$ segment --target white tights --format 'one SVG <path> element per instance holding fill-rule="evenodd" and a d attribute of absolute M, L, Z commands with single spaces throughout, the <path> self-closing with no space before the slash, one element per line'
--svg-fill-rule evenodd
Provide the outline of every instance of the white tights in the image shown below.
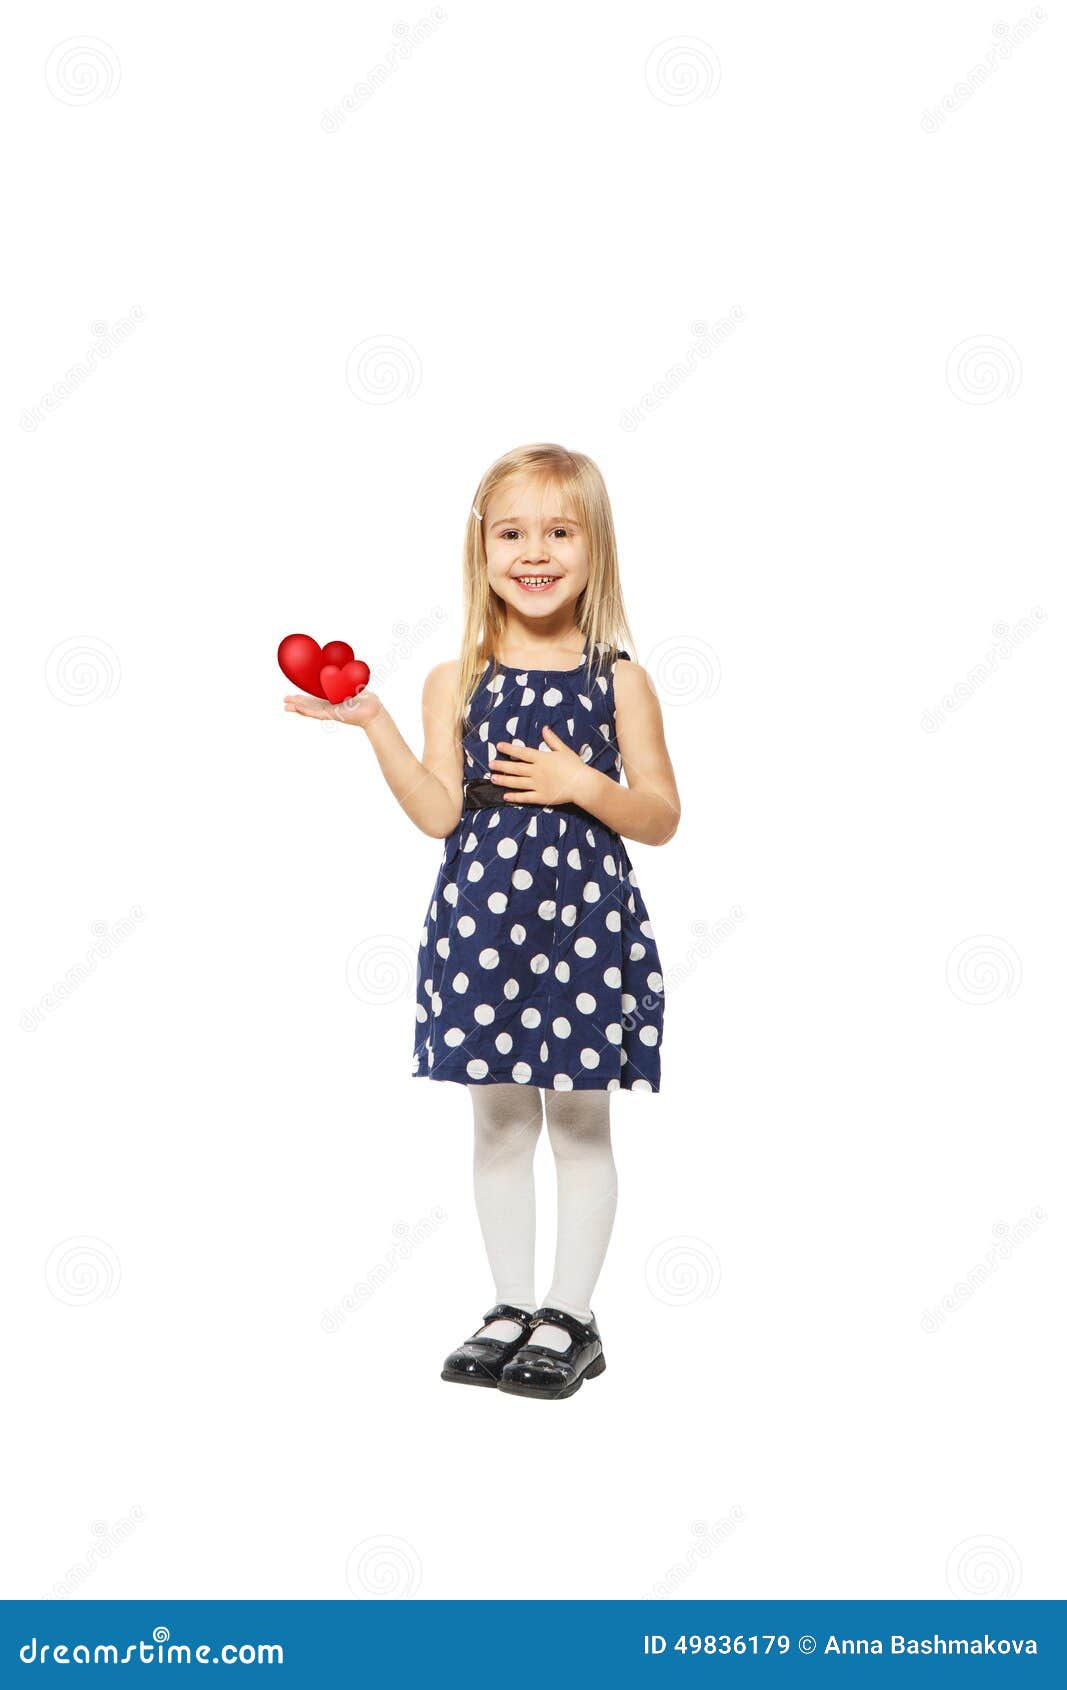
<path fill-rule="evenodd" d="M 498 1300 L 532 1312 L 539 1306 L 555 1307 L 586 1323 L 591 1319 L 590 1300 L 605 1257 L 616 1210 L 617 1182 L 610 1137 L 609 1092 L 602 1090 L 544 1091 L 517 1083 L 495 1083 L 470 1086 L 474 1117 L 474 1186 L 476 1206 Z M 558 1227 L 553 1282 L 540 1306 L 534 1290 L 535 1200 L 533 1158 L 545 1116 L 557 1171 Z M 535 1340 L 564 1351 L 570 1344 L 569 1335 L 560 1327 L 542 1325 Z M 482 1333 L 508 1340 L 520 1335 L 514 1322 L 493 1321 Z"/>

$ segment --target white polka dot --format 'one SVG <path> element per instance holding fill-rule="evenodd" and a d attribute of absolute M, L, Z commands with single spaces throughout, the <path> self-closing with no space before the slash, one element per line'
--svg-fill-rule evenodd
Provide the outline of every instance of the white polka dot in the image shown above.
<path fill-rule="evenodd" d="M 540 1060 L 543 1062 L 547 1061 L 549 1052 L 547 1041 L 543 1040 L 540 1047 Z"/>
<path fill-rule="evenodd" d="M 650 939 L 654 937 L 650 921 L 646 919 L 640 923 L 640 930 L 644 935 Z"/>
<path fill-rule="evenodd" d="M 447 903 L 454 906 L 458 900 L 459 892 L 458 886 L 453 882 L 449 882 L 444 886 L 442 895 Z"/>
<path fill-rule="evenodd" d="M 606 1091 L 614 1091 L 620 1089 L 620 1081 L 616 1076 L 608 1080 Z"/>
<path fill-rule="evenodd" d="M 533 702 L 535 695 L 532 688 L 526 686 L 523 691 L 520 702 L 524 706 Z"/>
<path fill-rule="evenodd" d="M 506 721 L 505 726 L 507 734 L 513 738 L 518 726 L 518 716 L 514 715 Z"/>
<path fill-rule="evenodd" d="M 584 695 L 578 694 L 579 700 L 584 707 L 588 710 L 592 710 L 592 704 L 590 699 Z"/>
<path fill-rule="evenodd" d="M 572 847 L 567 854 L 567 862 L 572 868 L 579 869 L 582 867 L 582 862 L 581 855 L 577 847 Z"/>
<path fill-rule="evenodd" d="M 484 873 L 484 866 L 479 861 L 473 861 L 468 868 L 468 881 L 473 882 L 480 881 Z"/>
<path fill-rule="evenodd" d="M 460 971 L 454 976 L 452 984 L 454 990 L 461 993 L 466 991 L 469 983 L 468 975 L 464 972 Z"/>
<path fill-rule="evenodd" d="M 658 993 L 663 991 L 663 979 L 661 974 L 657 971 L 650 971 L 648 975 L 648 984 L 650 989 Z"/>
<path fill-rule="evenodd" d="M 542 852 L 542 859 L 547 866 L 554 867 L 558 865 L 558 849 L 554 846 L 547 846 Z"/>
<path fill-rule="evenodd" d="M 569 1075 L 565 1074 L 556 1074 L 553 1079 L 553 1089 L 560 1091 L 568 1091 L 573 1089 L 573 1084 Z"/>
<path fill-rule="evenodd" d="M 594 882 L 587 882 L 583 889 L 583 900 L 590 902 L 594 901 L 600 897 L 600 888 L 598 884 Z"/>
<path fill-rule="evenodd" d="M 482 967 L 489 969 L 494 968 L 499 963 L 499 954 L 497 950 L 491 947 L 487 947 L 480 952 L 478 960 Z"/>
<path fill-rule="evenodd" d="M 442 1010 L 442 997 L 438 992 L 433 992 L 431 1000 L 431 1006 L 434 1014 L 440 1014 Z"/>
<path fill-rule="evenodd" d="M 536 974 L 540 974 L 546 971 L 549 966 L 549 958 L 543 953 L 538 953 L 531 958 L 530 965 L 532 971 Z"/>
<path fill-rule="evenodd" d="M 524 941 L 526 937 L 526 928 L 521 924 L 517 923 L 512 926 L 510 932 L 510 936 L 513 943 L 520 946 Z"/>
<path fill-rule="evenodd" d="M 569 926 L 574 925 L 577 915 L 577 907 L 572 904 L 568 904 L 560 911 L 560 918 L 564 925 Z"/>
<path fill-rule="evenodd" d="M 454 1047 L 462 1043 L 465 1036 L 462 1028 L 452 1027 L 445 1032 L 444 1037 L 444 1042 L 450 1046 Z"/>
<path fill-rule="evenodd" d="M 500 891 L 495 891 L 488 896 L 487 901 L 487 907 L 491 912 L 499 914 L 504 912 L 507 908 L 508 902 L 506 894 Z"/>
<path fill-rule="evenodd" d="M 423 1005 L 416 1003 L 415 1009 L 416 1019 L 419 1022 L 426 1022 L 429 1018 Z"/>
<path fill-rule="evenodd" d="M 571 1024 L 565 1017 L 559 1016 L 552 1021 L 552 1029 L 555 1034 L 560 1037 L 568 1037 L 571 1031 Z"/>
<path fill-rule="evenodd" d="M 589 957 L 595 954 L 596 950 L 596 945 L 594 940 L 587 936 L 582 936 L 575 940 L 574 948 L 577 955 L 584 957 Z"/>
<path fill-rule="evenodd" d="M 619 911 L 615 910 L 609 910 L 605 917 L 605 924 L 609 931 L 618 931 L 621 926 L 621 916 Z"/>
<path fill-rule="evenodd" d="M 526 1028 L 534 1028 L 539 1026 L 541 1022 L 541 1015 L 539 1011 L 532 1007 L 528 1007 L 522 1011 L 521 1019 L 522 1023 Z"/>
<path fill-rule="evenodd" d="M 605 1035 L 609 1042 L 616 1045 L 620 1045 L 622 1041 L 622 1026 L 618 1023 L 611 1023 L 605 1029 Z"/>
<path fill-rule="evenodd" d="M 513 1043 L 512 1036 L 506 1032 L 502 1032 L 496 1036 L 495 1043 L 497 1050 L 503 1054 L 507 1054 L 511 1051 Z"/>
<path fill-rule="evenodd" d="M 512 1075 L 513 1080 L 519 1083 L 525 1083 L 529 1081 L 532 1074 L 532 1070 L 529 1064 L 522 1061 L 513 1064 Z"/>
<path fill-rule="evenodd" d="M 658 1040 L 658 1031 L 655 1026 L 646 1025 L 640 1029 L 639 1036 L 641 1042 L 647 1046 L 654 1046 Z"/>
<path fill-rule="evenodd" d="M 562 960 L 557 963 L 554 971 L 557 978 L 564 983 L 568 982 L 570 977 L 570 969 L 569 964 Z"/>
<path fill-rule="evenodd" d="M 505 836 L 498 841 L 497 846 L 497 854 L 503 858 L 510 858 L 516 855 L 518 850 L 518 845 L 516 840 L 510 837 Z"/>
<path fill-rule="evenodd" d="M 638 942 L 633 942 L 630 947 L 629 955 L 632 960 L 638 960 L 645 955 L 646 947 Z"/>
<path fill-rule="evenodd" d="M 623 993 L 620 1000 L 622 1009 L 624 1013 L 631 1013 L 636 1006 L 636 999 L 631 993 Z"/>
<path fill-rule="evenodd" d="M 633 1083 L 631 1089 L 647 1091 L 651 1092 L 652 1087 L 649 1081 L 642 1079 L 636 1079 Z"/>
<path fill-rule="evenodd" d="M 465 937 L 471 935 L 476 929 L 476 924 L 473 918 L 468 915 L 464 915 L 459 918 L 456 924 L 457 931 L 460 935 Z"/>
<path fill-rule="evenodd" d="M 621 970 L 616 966 L 612 966 L 604 971 L 603 977 L 605 984 L 613 988 L 621 987 Z"/>
<path fill-rule="evenodd" d="M 543 693 L 543 701 L 546 705 L 553 706 L 561 702 L 563 695 L 561 690 L 555 687 L 550 687 Z"/>
<path fill-rule="evenodd" d="M 513 872 L 511 879 L 514 886 L 519 889 L 526 890 L 532 883 L 533 877 L 529 871 L 525 869 L 518 869 Z"/>
<path fill-rule="evenodd" d="M 437 942 L 435 947 L 438 955 L 445 958 L 449 955 L 449 941 L 447 937 L 441 937 Z"/>
<path fill-rule="evenodd" d="M 599 1055 L 597 1051 L 591 1047 L 584 1047 L 579 1056 L 584 1067 L 591 1069 L 596 1068 L 599 1062 Z"/>
<path fill-rule="evenodd" d="M 490 692 L 498 692 L 501 688 L 504 682 L 505 676 L 499 673 L 486 683 L 486 690 Z"/>
<path fill-rule="evenodd" d="M 603 857 L 603 864 L 606 874 L 610 877 L 615 877 L 617 870 L 614 857 L 608 854 Z"/>
<path fill-rule="evenodd" d="M 492 1023 L 495 1018 L 495 1011 L 492 1005 L 486 1004 L 481 1004 L 475 1007 L 474 1015 L 477 1022 L 482 1025 L 488 1025 Z"/>
<path fill-rule="evenodd" d="M 542 919 L 549 920 L 554 919 L 556 912 L 556 903 L 552 900 L 543 900 L 538 907 L 538 914 Z"/>
<path fill-rule="evenodd" d="M 484 1078 L 488 1073 L 488 1065 L 483 1059 L 473 1059 L 467 1063 L 466 1068 L 467 1073 L 473 1078 L 478 1079 Z"/>
<path fill-rule="evenodd" d="M 589 992 L 583 992 L 578 994 L 576 1000 L 576 1006 L 583 1014 L 590 1014 L 596 1009 L 596 999 Z"/>

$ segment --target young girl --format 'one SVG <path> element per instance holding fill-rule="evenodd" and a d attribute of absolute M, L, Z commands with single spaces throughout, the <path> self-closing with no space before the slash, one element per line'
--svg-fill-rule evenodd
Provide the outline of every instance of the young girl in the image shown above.
<path fill-rule="evenodd" d="M 394 796 L 417 827 L 445 844 L 420 940 L 413 1075 L 468 1085 L 473 1106 L 475 1200 L 497 1298 L 474 1335 L 446 1358 L 441 1378 L 542 1400 L 569 1396 L 606 1369 L 601 1338 L 590 1304 L 610 1237 L 618 1192 L 608 1123 L 611 1091 L 659 1091 L 664 999 L 661 964 L 648 914 L 623 839 L 664 845 L 677 829 L 681 809 L 656 696 L 622 641 L 633 643 L 623 606 L 611 509 L 600 471 L 589 458 L 554 445 L 534 445 L 506 453 L 481 478 L 468 519 L 464 561 L 464 631 L 460 658 L 432 669 L 423 692 L 424 752 L 417 760 L 379 698 L 368 691 L 338 707 L 299 693 L 285 698 L 285 709 L 363 726 Z M 535 1297 L 533 1156 L 544 1118 L 555 1159 L 558 1188 L 557 1247 L 552 1285 L 542 1302 Z"/>

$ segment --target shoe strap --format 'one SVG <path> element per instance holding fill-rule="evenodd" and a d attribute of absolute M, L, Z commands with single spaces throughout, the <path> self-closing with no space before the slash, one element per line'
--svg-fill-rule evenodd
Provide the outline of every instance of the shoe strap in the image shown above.
<path fill-rule="evenodd" d="M 528 1327 L 530 1322 L 533 1317 L 526 1311 L 505 1303 L 500 1303 L 484 1315 L 483 1324 L 487 1324 L 496 1319 L 509 1319 L 522 1325 L 524 1329 Z"/>
<path fill-rule="evenodd" d="M 592 1323 L 584 1324 L 566 1312 L 548 1307 L 542 1307 L 530 1318 L 531 1332 L 531 1341 L 536 1345 L 536 1338 L 532 1336 L 538 1326 L 551 1324 L 563 1328 L 572 1339 L 572 1344 L 585 1345 L 597 1336 Z M 551 1351 L 551 1346 L 537 1346 L 556 1354 L 564 1354 L 568 1352 Z"/>

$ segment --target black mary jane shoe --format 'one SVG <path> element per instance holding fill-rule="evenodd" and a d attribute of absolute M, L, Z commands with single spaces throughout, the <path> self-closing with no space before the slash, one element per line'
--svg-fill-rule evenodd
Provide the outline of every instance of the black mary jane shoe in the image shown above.
<path fill-rule="evenodd" d="M 580 1388 L 585 1379 L 597 1377 L 607 1369 L 601 1339 L 594 1316 L 586 1325 L 565 1312 L 542 1306 L 529 1321 L 534 1336 L 515 1353 L 502 1369 L 498 1388 L 505 1393 L 541 1399 L 559 1399 L 569 1397 Z M 536 1327 L 550 1324 L 563 1328 L 571 1338 L 570 1346 L 562 1352 L 536 1342 Z"/>
<path fill-rule="evenodd" d="M 496 1389 L 503 1367 L 524 1344 L 529 1334 L 532 1318 L 528 1311 L 502 1303 L 490 1310 L 484 1317 L 483 1326 L 495 1320 L 510 1320 L 521 1326 L 520 1335 L 511 1341 L 475 1334 L 446 1357 L 441 1374 L 442 1380 Z"/>

